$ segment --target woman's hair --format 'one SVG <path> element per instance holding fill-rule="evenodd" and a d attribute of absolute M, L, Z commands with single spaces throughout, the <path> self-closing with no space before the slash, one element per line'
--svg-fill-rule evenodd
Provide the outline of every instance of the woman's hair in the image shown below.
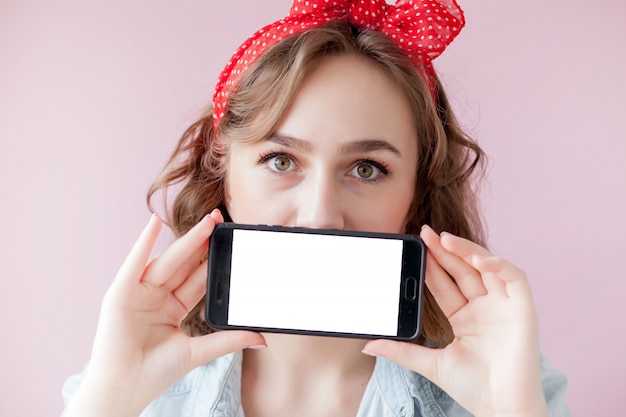
<path fill-rule="evenodd" d="M 225 204 L 225 164 L 232 143 L 263 140 L 275 131 L 307 75 L 328 57 L 344 54 L 357 54 L 368 58 L 379 66 L 405 93 L 412 107 L 417 132 L 418 154 L 415 191 L 405 232 L 418 235 L 422 225 L 429 224 L 436 232 L 447 231 L 484 245 L 484 238 L 475 190 L 474 173 L 482 173 L 484 154 L 478 145 L 462 132 L 451 110 L 443 89 L 437 80 L 436 105 L 420 72 L 392 41 L 380 32 L 357 29 L 346 22 L 331 22 L 287 38 L 270 48 L 245 71 L 230 94 L 227 113 L 214 130 L 212 109 L 208 108 L 201 117 L 185 131 L 160 176 L 148 191 L 148 203 L 151 209 L 154 194 L 162 190 L 166 203 L 169 186 L 178 185 L 178 191 L 169 209 L 167 221 L 177 236 L 184 234 L 216 206 L 222 211 L 226 220 L 230 220 Z M 453 334 L 447 319 L 426 288 L 423 312 L 422 334 L 416 342 L 442 348 L 452 340 Z M 200 302 L 182 323 L 183 329 L 193 335 L 210 333 L 202 315 L 204 302 Z"/>

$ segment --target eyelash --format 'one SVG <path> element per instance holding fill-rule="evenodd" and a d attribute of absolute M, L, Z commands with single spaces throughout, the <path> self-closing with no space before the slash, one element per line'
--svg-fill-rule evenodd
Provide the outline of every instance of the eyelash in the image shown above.
<path fill-rule="evenodd" d="M 354 177 L 357 180 L 364 183 L 374 183 L 383 179 L 391 173 L 388 165 L 369 159 L 362 159 L 355 162 L 352 166 L 349 171 L 351 171 L 359 165 L 365 163 L 372 165 L 379 170 L 381 174 L 376 178 L 369 180 L 364 178 Z M 280 156 L 284 156 L 296 163 L 296 158 L 292 155 L 286 152 L 277 150 L 271 150 L 267 152 L 259 154 L 257 161 L 257 165 L 263 165 L 273 158 Z M 275 175 L 280 175 L 280 173 L 270 169 L 266 170 Z"/>
<path fill-rule="evenodd" d="M 284 156 L 288 158 L 295 163 L 296 159 L 293 155 L 283 151 L 273 150 L 267 151 L 269 152 L 259 154 L 257 162 L 258 165 L 262 165 L 266 163 L 273 158 L 280 156 Z M 270 169 L 267 170 L 274 174 L 278 174 L 277 172 Z"/>

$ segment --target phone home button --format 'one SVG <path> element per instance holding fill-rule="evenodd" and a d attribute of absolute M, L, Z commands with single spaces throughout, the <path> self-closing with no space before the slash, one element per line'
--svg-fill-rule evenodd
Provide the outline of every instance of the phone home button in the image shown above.
<path fill-rule="evenodd" d="M 410 301 L 414 301 L 417 297 L 417 282 L 416 278 L 412 277 L 408 277 L 406 280 L 404 290 L 404 298 Z"/>

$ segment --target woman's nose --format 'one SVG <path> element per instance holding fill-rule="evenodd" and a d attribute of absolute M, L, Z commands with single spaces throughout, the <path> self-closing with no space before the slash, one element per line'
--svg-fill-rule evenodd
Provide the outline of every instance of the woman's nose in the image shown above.
<path fill-rule="evenodd" d="M 298 200 L 297 207 L 296 226 L 303 227 L 321 229 L 343 229 L 345 225 L 344 210 L 342 204 L 341 187 L 331 175 L 324 175 L 320 174 L 308 178 L 303 182 L 297 196 Z"/>

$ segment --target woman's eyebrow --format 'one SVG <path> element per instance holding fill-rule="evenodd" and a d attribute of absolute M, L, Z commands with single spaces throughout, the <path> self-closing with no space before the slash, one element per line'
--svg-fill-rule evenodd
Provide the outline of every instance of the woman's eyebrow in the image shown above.
<path fill-rule="evenodd" d="M 379 139 L 367 139 L 363 140 L 352 141 L 345 143 L 340 146 L 340 152 L 345 154 L 354 153 L 366 153 L 375 151 L 384 150 L 388 151 L 392 153 L 398 157 L 402 157 L 400 151 L 390 143 L 387 141 Z"/>
<path fill-rule="evenodd" d="M 269 136 L 267 140 L 289 148 L 295 148 L 306 151 L 310 151 L 312 147 L 310 142 L 285 135 L 278 133 L 274 133 Z"/>

